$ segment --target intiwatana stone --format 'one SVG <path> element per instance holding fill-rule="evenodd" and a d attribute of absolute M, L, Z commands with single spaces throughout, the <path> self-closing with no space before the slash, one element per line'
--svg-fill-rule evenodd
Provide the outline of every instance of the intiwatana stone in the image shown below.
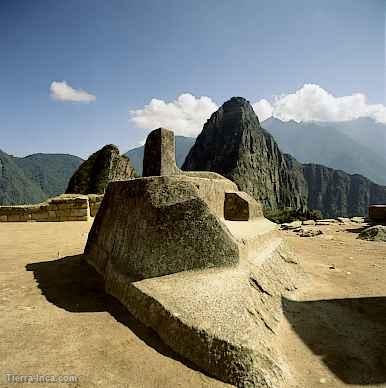
<path fill-rule="evenodd" d="M 100 150 L 91 155 L 78 169 L 70 179 L 66 193 L 87 194 L 103 194 L 105 191 L 109 182 L 130 179 L 134 178 L 136 175 L 135 171 L 128 158 L 125 156 L 120 155 L 119 149 L 114 145 L 110 145 L 105 146 Z"/>
<path fill-rule="evenodd" d="M 237 185 L 215 173 L 202 172 L 174 174 L 173 168 L 170 175 L 154 176 L 110 183 L 89 234 L 84 257 L 104 278 L 106 291 L 118 299 L 141 322 L 154 330 L 169 347 L 207 373 L 223 381 L 239 387 L 273 387 L 286 386 L 290 377 L 289 366 L 281 355 L 282 297 L 291 297 L 298 274 L 295 258 L 281 238 L 277 225 L 264 218 L 259 203 L 244 193 L 237 194 Z M 248 206 L 248 221 L 225 220 L 224 214 L 231 209 L 225 203 L 228 195 L 232 202 L 232 218 L 246 218 Z M 163 160 L 162 149 L 156 160 Z"/>
<path fill-rule="evenodd" d="M 258 119 L 252 107 L 248 101 L 240 97 L 233 97 L 222 105 L 208 120 L 186 158 L 182 170 L 204 170 L 216 172 L 232 180 L 238 185 L 239 189 L 249 194 L 262 203 L 265 208 L 274 209 L 285 207 L 300 209 L 306 207 L 306 200 L 300 191 L 295 180 L 290 173 L 284 156 L 280 151 L 273 137 L 261 127 Z"/>
<path fill-rule="evenodd" d="M 363 240 L 376 241 L 382 241 L 386 242 L 386 226 L 382 225 L 376 225 L 365 229 L 359 234 L 358 238 Z"/>

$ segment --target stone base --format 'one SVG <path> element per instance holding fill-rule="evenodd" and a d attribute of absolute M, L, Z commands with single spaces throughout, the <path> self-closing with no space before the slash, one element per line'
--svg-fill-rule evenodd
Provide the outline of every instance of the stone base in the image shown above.
<path fill-rule="evenodd" d="M 262 217 L 254 222 L 223 221 L 240 248 L 240 261 L 238 266 L 188 271 L 157 277 L 149 278 L 133 282 L 110 262 L 106 265 L 104 273 L 106 291 L 120 300 L 137 319 L 157 332 L 160 337 L 167 345 L 210 375 L 239 387 L 284 387 L 288 379 L 286 361 L 281 358 L 278 342 L 278 326 L 282 318 L 281 297 L 286 296 L 294 289 L 298 270 L 297 262 L 278 234 L 276 225 Z M 85 258 L 91 265 L 95 265 L 94 259 Z"/>
<path fill-rule="evenodd" d="M 278 326 L 282 317 L 282 296 L 295 289 L 296 261 L 285 246 L 278 232 L 278 226 L 263 217 L 260 204 L 246 194 L 238 191 L 234 183 L 218 175 L 199 173 L 149 177 L 110 183 L 88 237 L 84 258 L 104 277 L 106 291 L 121 301 L 141 322 L 155 330 L 167 345 L 210 375 L 239 387 L 282 387 L 288 380 L 288 369 L 279 349 Z"/>

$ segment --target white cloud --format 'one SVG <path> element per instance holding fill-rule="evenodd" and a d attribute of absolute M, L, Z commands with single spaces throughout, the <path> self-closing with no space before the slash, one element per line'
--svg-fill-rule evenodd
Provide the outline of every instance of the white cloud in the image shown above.
<path fill-rule="evenodd" d="M 205 122 L 218 107 L 209 97 L 196 97 L 188 93 L 180 95 L 175 101 L 167 102 L 157 99 L 152 99 L 149 104 L 142 109 L 132 110 L 130 112 L 131 119 L 137 128 L 152 129 L 160 127 L 164 127 L 172 129 L 176 134 L 190 136 L 195 136 L 200 133 Z"/>
<path fill-rule="evenodd" d="M 306 84 L 293 93 L 285 94 L 273 98 L 272 103 L 264 98 L 251 105 L 261 122 L 272 116 L 285 121 L 294 120 L 299 122 L 304 121 L 345 121 L 363 117 L 369 117 L 386 124 L 386 107 L 381 104 L 369 104 L 365 95 L 361 93 L 346 96 L 336 97 L 318 85 L 314 84 Z M 166 127 L 174 130 L 177 135 L 195 136 L 199 134 L 205 122 L 218 107 L 216 103 L 209 97 L 196 97 L 188 93 L 179 95 L 176 100 L 168 102 L 158 99 L 153 99 L 142 109 L 130 111 L 131 120 L 137 128 L 152 129 L 160 127 Z"/>
<path fill-rule="evenodd" d="M 258 117 L 260 122 L 262 122 L 272 116 L 273 112 L 273 107 L 270 102 L 265 99 L 262 99 L 257 102 L 253 104 L 252 105 L 253 108 L 255 112 Z"/>
<path fill-rule="evenodd" d="M 314 84 L 305 84 L 304 86 L 293 93 L 276 97 L 272 104 L 273 112 L 273 116 L 284 121 L 294 120 L 299 122 L 302 121 L 346 121 L 356 119 L 360 117 L 370 117 L 380 122 L 386 122 L 386 107 L 381 104 L 368 104 L 366 95 L 359 93 L 347 96 L 337 97 L 333 95 L 318 85 Z"/>
<path fill-rule="evenodd" d="M 53 81 L 50 86 L 51 96 L 54 99 L 59 101 L 82 102 L 92 102 L 96 100 L 96 96 L 89 93 L 81 89 L 75 89 L 69 85 L 64 81 L 59 82 L 57 81 Z"/>

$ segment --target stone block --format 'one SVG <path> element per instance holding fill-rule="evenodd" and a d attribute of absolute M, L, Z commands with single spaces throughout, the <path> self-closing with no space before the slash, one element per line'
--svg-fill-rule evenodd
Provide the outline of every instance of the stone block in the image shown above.
<path fill-rule="evenodd" d="M 375 221 L 381 221 L 386 222 L 386 205 L 370 205 L 368 208 L 368 213 L 370 220 Z"/>
<path fill-rule="evenodd" d="M 151 177 L 110 183 L 105 196 L 106 206 L 102 206 L 97 214 L 90 232 L 85 252 L 99 272 L 104 272 L 106 265 L 104 252 L 109 252 L 109 258 L 114 265 L 115 270 L 132 278 L 149 278 L 193 269 L 228 266 L 238 263 L 240 253 L 237 243 L 225 226 L 200 196 L 198 190 L 190 179 L 179 175 L 175 177 Z"/>
<path fill-rule="evenodd" d="M 237 221 L 247 221 L 255 219 L 263 216 L 261 205 L 253 198 L 244 192 L 235 192 L 225 192 L 224 213 L 224 217 L 226 220 Z"/>
<path fill-rule="evenodd" d="M 32 215 L 32 220 L 40 221 L 44 221 L 49 219 L 48 211 L 44 211 L 40 212 L 34 213 Z"/>
<path fill-rule="evenodd" d="M 8 216 L 8 222 L 18 222 L 22 221 L 22 218 L 20 214 L 11 214 L 9 215 Z"/>
<path fill-rule="evenodd" d="M 70 214 L 70 216 L 74 216 L 87 217 L 88 215 L 87 207 L 86 209 L 76 208 L 78 209 L 71 209 Z"/>
<path fill-rule="evenodd" d="M 51 220 L 52 219 L 56 218 L 57 214 L 56 216 L 56 211 L 54 210 L 49 210 L 48 212 L 48 216 Z"/>

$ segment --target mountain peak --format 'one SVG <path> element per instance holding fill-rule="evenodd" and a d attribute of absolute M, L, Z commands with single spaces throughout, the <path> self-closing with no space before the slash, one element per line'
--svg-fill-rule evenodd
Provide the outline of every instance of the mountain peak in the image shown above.
<path fill-rule="evenodd" d="M 243 106 L 250 105 L 250 102 L 246 99 L 243 97 L 239 97 L 236 96 L 232 97 L 223 104 L 224 110 L 226 107 L 235 106 Z"/>
<path fill-rule="evenodd" d="M 233 97 L 222 105 L 205 124 L 203 129 L 189 153 L 181 169 L 187 170 L 210 171 L 221 174 L 237 183 L 240 189 L 247 192 L 257 200 L 261 201 L 265 207 L 272 209 L 288 206 L 295 208 L 303 208 L 304 200 L 294 187 L 294 183 L 287 172 L 284 158 L 271 135 L 260 127 L 259 121 L 250 103 L 242 97 Z"/>
<path fill-rule="evenodd" d="M 227 101 L 215 112 L 211 116 L 204 126 L 202 133 L 210 132 L 214 134 L 219 131 L 224 132 L 223 135 L 234 138 L 234 136 L 240 136 L 245 130 L 260 129 L 260 122 L 249 101 L 242 97 L 232 97 Z M 221 126 L 217 124 L 221 122 Z"/>

